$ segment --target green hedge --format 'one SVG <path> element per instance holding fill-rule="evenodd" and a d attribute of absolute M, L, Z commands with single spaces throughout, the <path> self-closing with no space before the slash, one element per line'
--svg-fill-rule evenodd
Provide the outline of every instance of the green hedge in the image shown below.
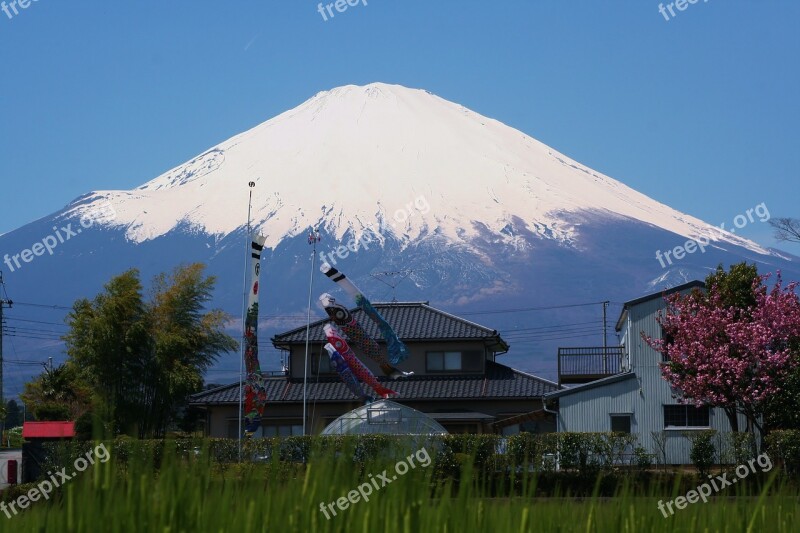
<path fill-rule="evenodd" d="M 800 475 L 800 430 L 781 430 L 771 432 L 766 439 L 768 452 L 773 461 L 780 461 L 786 473 L 795 476 Z"/>
<path fill-rule="evenodd" d="M 468 434 L 410 438 L 384 435 L 344 436 L 319 436 L 276 438 L 261 438 L 242 441 L 242 460 L 246 462 L 277 462 L 305 463 L 324 458 L 344 458 L 358 464 L 399 457 L 425 447 L 433 460 L 437 478 L 456 478 L 467 465 L 482 472 L 499 471 L 555 471 L 558 456 L 561 470 L 588 473 L 613 470 L 622 467 L 648 467 L 653 459 L 638 446 L 636 435 L 617 433 L 559 433 L 537 434 L 522 433 L 505 438 L 492 434 L 474 435 Z M 239 441 L 235 439 L 180 438 L 173 440 L 135 440 L 124 436 L 107 444 L 115 463 L 147 462 L 158 468 L 166 452 L 184 458 L 202 457 L 221 465 L 239 462 Z M 77 457 L 86 454 L 94 445 L 86 441 L 45 443 L 47 461 L 43 471 L 54 470 L 68 465 Z"/>
<path fill-rule="evenodd" d="M 588 474 L 621 470 L 647 470 L 652 464 L 654 457 L 639 445 L 636 434 L 610 433 L 564 433 L 538 434 L 522 433 L 505 438 L 493 434 L 473 435 L 469 434 L 423 437 L 414 439 L 384 435 L 342 436 L 317 436 L 278 438 L 261 438 L 242 441 L 242 462 L 263 462 L 306 463 L 325 458 L 345 459 L 361 465 L 378 460 L 387 461 L 426 447 L 433 461 L 437 479 L 457 479 L 466 466 L 481 472 L 554 472 L 557 460 L 561 471 Z M 219 466 L 239 462 L 239 441 L 235 439 L 207 438 L 182 438 L 171 440 L 135 440 L 125 436 L 106 444 L 115 462 L 121 464 L 147 462 L 158 468 L 166 452 L 181 457 L 207 460 Z M 787 472 L 797 473 L 800 469 L 800 430 L 774 431 L 767 440 L 771 454 L 785 465 Z M 47 458 L 43 472 L 67 466 L 77 457 L 85 454 L 94 444 L 85 440 L 44 444 Z M 751 440 L 747 436 L 730 443 L 726 452 L 731 460 L 743 463 L 741 459 L 750 457 Z M 710 466 L 706 457 L 700 457 L 704 471 Z"/>
<path fill-rule="evenodd" d="M 589 496 L 595 493 L 610 496 L 626 485 L 642 492 L 656 486 L 673 492 L 679 486 L 687 491 L 697 485 L 696 475 L 656 473 L 649 470 L 653 457 L 638 445 L 636 435 L 616 433 L 566 433 L 534 434 L 523 433 L 505 438 L 495 435 L 450 435 L 410 439 L 383 435 L 268 438 L 241 441 L 243 462 L 239 463 L 239 441 L 232 439 L 183 438 L 172 440 L 135 440 L 122 437 L 106 444 L 118 475 L 125 475 L 136 464 L 158 470 L 165 458 L 176 458 L 180 461 L 199 462 L 223 478 L 266 474 L 268 478 L 284 480 L 303 476 L 310 464 L 313 469 L 314 462 L 332 460 L 349 462 L 363 475 L 385 469 L 389 465 L 425 447 L 431 459 L 430 470 L 431 488 L 450 485 L 455 492 L 465 483 L 475 485 L 481 493 L 502 497 L 514 494 L 533 496 L 564 494 Z M 42 473 L 70 466 L 77 457 L 85 455 L 96 443 L 72 441 L 45 444 L 45 462 Z M 800 449 L 797 445 L 798 431 L 772 435 L 770 442 L 789 470 L 800 464 Z M 746 489 L 762 483 L 761 476 L 753 476 Z M 555 472 L 556 456 L 560 461 L 560 472 Z"/>

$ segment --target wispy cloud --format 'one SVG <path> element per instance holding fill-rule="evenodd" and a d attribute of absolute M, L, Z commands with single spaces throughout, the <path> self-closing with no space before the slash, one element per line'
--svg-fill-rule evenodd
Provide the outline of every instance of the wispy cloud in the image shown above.
<path fill-rule="evenodd" d="M 252 38 L 247 44 L 244 48 L 245 53 L 251 46 L 252 46 L 259 36 L 259 34 L 256 35 L 252 37 Z"/>

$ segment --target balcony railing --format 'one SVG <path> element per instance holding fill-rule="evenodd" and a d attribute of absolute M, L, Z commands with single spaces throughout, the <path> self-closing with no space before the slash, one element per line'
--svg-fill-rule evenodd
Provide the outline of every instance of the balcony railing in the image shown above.
<path fill-rule="evenodd" d="M 287 376 L 288 374 L 288 370 L 271 370 L 267 371 L 261 371 L 262 376 L 269 377 L 274 377 Z"/>
<path fill-rule="evenodd" d="M 623 346 L 612 346 L 610 347 L 593 347 L 559 348 L 558 355 L 558 377 L 559 385 L 564 383 L 573 384 L 585 383 L 620 373 L 622 369 Z"/>

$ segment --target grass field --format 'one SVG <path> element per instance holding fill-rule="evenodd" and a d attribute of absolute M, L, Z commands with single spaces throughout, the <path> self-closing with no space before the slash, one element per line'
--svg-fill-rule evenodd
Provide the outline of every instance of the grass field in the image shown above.
<path fill-rule="evenodd" d="M 455 489 L 450 483 L 432 479 L 434 468 L 417 454 L 412 468 L 406 458 L 404 466 L 397 468 L 394 458 L 359 466 L 348 460 L 329 460 L 307 465 L 276 462 L 223 467 L 199 457 L 186 459 L 166 457 L 157 474 L 149 463 L 132 461 L 125 465 L 99 462 L 63 485 L 61 492 L 47 501 L 39 501 L 10 519 L 0 513 L 0 531 L 16 532 L 239 532 L 262 531 L 289 532 L 450 532 L 473 531 L 644 532 L 747 531 L 794 532 L 800 529 L 800 504 L 795 490 L 772 488 L 772 492 L 736 497 L 734 492 L 723 491 L 707 503 L 697 502 L 667 518 L 657 508 L 658 499 L 672 500 L 676 494 L 638 494 L 627 488 L 614 497 L 534 497 L 536 478 L 521 480 L 521 495 L 486 497 L 483 490 L 464 482 Z M 325 503 L 326 514 L 319 508 Z"/>

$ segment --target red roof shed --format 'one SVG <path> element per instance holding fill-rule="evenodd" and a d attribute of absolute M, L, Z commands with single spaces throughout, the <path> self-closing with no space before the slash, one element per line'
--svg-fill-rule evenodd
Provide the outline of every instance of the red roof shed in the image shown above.
<path fill-rule="evenodd" d="M 45 439 L 64 438 L 71 438 L 75 437 L 75 423 L 68 421 L 43 421 L 41 422 L 24 422 L 22 434 L 23 439 L 41 438 Z"/>

